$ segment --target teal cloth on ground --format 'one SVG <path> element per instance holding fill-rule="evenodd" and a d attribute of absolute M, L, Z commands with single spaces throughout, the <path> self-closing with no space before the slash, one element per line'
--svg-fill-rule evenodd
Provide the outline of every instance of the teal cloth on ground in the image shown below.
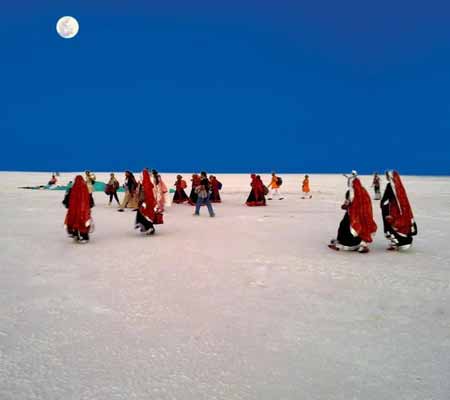
<path fill-rule="evenodd" d="M 41 190 L 56 190 L 63 191 L 67 190 L 72 186 L 70 185 L 63 186 L 61 185 L 41 185 L 39 186 L 21 187 L 22 189 Z M 100 181 L 96 181 L 93 186 L 95 192 L 104 192 L 106 185 L 106 183 Z M 117 191 L 118 192 L 124 192 L 124 188 L 120 187 Z"/>

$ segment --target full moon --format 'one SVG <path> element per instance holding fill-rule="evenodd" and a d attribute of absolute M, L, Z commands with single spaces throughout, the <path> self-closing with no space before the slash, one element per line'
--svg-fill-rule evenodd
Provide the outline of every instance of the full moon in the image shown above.
<path fill-rule="evenodd" d="M 59 19 L 56 25 L 56 29 L 58 33 L 61 37 L 65 39 L 69 39 L 73 38 L 77 35 L 79 30 L 79 26 L 78 22 L 74 17 L 68 16 L 64 16 Z"/>

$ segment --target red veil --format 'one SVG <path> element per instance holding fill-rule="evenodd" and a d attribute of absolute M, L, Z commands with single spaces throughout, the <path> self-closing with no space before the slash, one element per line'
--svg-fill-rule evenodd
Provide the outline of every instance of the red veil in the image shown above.
<path fill-rule="evenodd" d="M 81 233 L 89 233 L 89 225 L 91 213 L 90 206 L 90 197 L 87 185 L 82 176 L 76 176 L 74 184 L 70 190 L 69 205 L 65 220 L 65 225 L 72 230 L 77 230 Z"/>
<path fill-rule="evenodd" d="M 192 184 L 192 185 L 194 188 L 200 185 L 201 181 L 201 179 L 197 174 L 193 174 L 195 175 L 192 175 L 192 180 L 191 178 Z"/>
<path fill-rule="evenodd" d="M 407 194 L 399 175 L 397 171 L 393 171 L 392 178 L 392 183 L 394 187 L 394 191 L 395 195 L 397 201 L 391 202 L 389 204 L 389 213 L 392 219 L 391 222 L 392 227 L 397 231 L 402 234 L 407 235 L 411 233 L 411 228 L 414 223 L 414 218 Z"/>
<path fill-rule="evenodd" d="M 377 231 L 377 226 L 373 218 L 372 204 L 370 196 L 366 190 L 362 185 L 359 179 L 355 178 L 352 183 L 354 194 L 353 199 L 348 209 L 351 227 L 358 235 L 362 240 L 369 243 L 372 242 L 372 235 Z"/>
<path fill-rule="evenodd" d="M 154 209 L 157 203 L 155 198 L 153 188 L 154 190 L 154 186 L 151 181 L 150 176 L 148 170 L 144 170 L 143 172 L 142 189 L 144 193 L 144 203 L 140 205 L 139 209 L 142 214 L 147 217 L 153 222 L 155 218 L 155 213 Z M 145 207 L 143 206 L 145 202 Z"/>
<path fill-rule="evenodd" d="M 264 194 L 263 185 L 262 181 L 254 174 L 251 175 L 252 181 L 251 185 L 253 188 L 256 201 L 260 201 L 259 200 L 263 195 Z"/>

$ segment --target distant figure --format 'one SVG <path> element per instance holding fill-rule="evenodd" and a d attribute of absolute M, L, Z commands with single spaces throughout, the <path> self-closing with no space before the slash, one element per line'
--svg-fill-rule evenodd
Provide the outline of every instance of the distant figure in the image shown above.
<path fill-rule="evenodd" d="M 270 198 L 269 196 L 268 200 L 272 200 L 276 195 L 281 201 L 284 198 L 282 197 L 279 189 L 282 184 L 282 180 L 280 177 L 276 176 L 275 172 L 273 172 L 270 184 L 268 186 L 270 190 L 271 188 Z"/>
<path fill-rule="evenodd" d="M 264 185 L 259 176 L 254 175 L 256 174 L 251 174 L 251 184 L 250 182 L 251 189 L 250 193 L 246 201 L 246 205 L 251 207 L 258 206 L 266 206 L 265 194 L 267 194 L 266 189 Z"/>
<path fill-rule="evenodd" d="M 137 201 L 137 194 L 138 184 L 132 172 L 127 170 L 125 173 L 125 181 L 124 183 L 125 195 L 118 211 L 123 212 L 125 208 L 130 208 L 134 209 L 138 206 Z"/>
<path fill-rule="evenodd" d="M 120 186 L 119 181 L 115 178 L 115 174 L 111 172 L 110 177 L 110 178 L 108 182 L 105 187 L 105 193 L 110 196 L 109 197 L 109 201 L 108 206 L 111 206 L 113 198 L 114 198 L 119 206 L 120 208 L 120 202 L 117 194 L 117 190 L 118 190 Z"/>
<path fill-rule="evenodd" d="M 182 175 L 177 175 L 177 179 L 175 183 L 174 184 L 175 188 L 175 192 L 173 198 L 173 203 L 179 204 L 184 203 L 189 201 L 189 199 L 184 189 L 187 187 L 186 181 L 182 179 Z"/>
<path fill-rule="evenodd" d="M 372 187 L 374 188 L 375 196 L 374 195 L 374 200 L 380 200 L 381 198 L 381 193 L 380 188 L 381 180 L 378 174 L 378 173 L 375 172 L 373 178 Z"/>
<path fill-rule="evenodd" d="M 369 252 L 368 244 L 372 242 L 372 235 L 374 235 L 377 229 L 377 225 L 373 219 L 373 214 L 371 200 L 370 196 L 357 177 L 356 171 L 353 171 L 351 176 L 348 179 L 348 189 L 345 196 L 345 203 L 340 207 L 346 211 L 344 217 L 341 222 L 338 231 L 336 239 L 332 240 L 328 246 L 334 250 L 357 251 L 361 253 L 365 253 Z"/>
<path fill-rule="evenodd" d="M 200 177 L 200 185 L 196 189 L 198 196 L 194 216 L 200 216 L 200 208 L 202 205 L 206 205 L 209 213 L 210 217 L 216 217 L 210 201 L 210 186 L 208 178 L 206 172 L 201 172 Z"/>
<path fill-rule="evenodd" d="M 311 199 L 312 197 L 311 193 L 310 195 L 309 177 L 308 175 L 305 175 L 304 179 L 302 183 L 302 190 L 303 194 L 302 199 Z"/>
<path fill-rule="evenodd" d="M 55 174 L 53 174 L 51 179 L 49 180 L 48 185 L 55 185 L 57 183 L 57 179 Z"/>
<path fill-rule="evenodd" d="M 389 240 L 390 244 L 389 250 L 407 250 L 412 246 L 413 236 L 417 235 L 417 228 L 407 194 L 399 175 L 396 170 L 391 172 L 386 172 L 387 183 L 384 194 L 380 203 L 384 226 L 385 237 Z"/>
<path fill-rule="evenodd" d="M 140 229 L 140 232 L 149 235 L 153 235 L 155 232 L 154 224 L 156 223 L 156 214 L 155 209 L 157 206 L 157 202 L 154 193 L 154 186 L 151 181 L 149 171 L 146 169 L 144 169 L 142 179 L 138 205 L 139 205 L 136 215 L 135 225 L 135 229 Z"/>
<path fill-rule="evenodd" d="M 152 175 L 154 187 L 155 196 L 157 203 L 158 209 L 162 212 L 164 212 L 165 208 L 166 198 L 168 190 L 166 185 L 163 181 L 159 173 L 154 169 L 152 169 Z"/>
<path fill-rule="evenodd" d="M 220 191 L 222 188 L 222 182 L 218 181 L 216 177 L 212 175 L 210 175 L 210 180 L 209 178 L 211 190 L 211 195 L 210 199 L 212 203 L 221 203 Z"/>
<path fill-rule="evenodd" d="M 189 199 L 189 204 L 194 205 L 196 204 L 198 197 L 198 193 L 197 195 L 196 189 L 200 184 L 201 179 L 199 175 L 197 174 L 193 174 L 191 179 L 192 185 L 190 194 Z"/>
<path fill-rule="evenodd" d="M 89 234 L 93 226 L 93 222 L 91 216 L 91 209 L 94 205 L 91 196 L 90 197 L 87 185 L 82 176 L 78 175 L 75 179 L 75 181 L 71 188 L 67 190 L 63 203 L 68 210 L 64 222 L 68 235 L 76 241 L 80 243 L 85 243 L 89 241 Z"/>
<path fill-rule="evenodd" d="M 88 189 L 91 199 L 92 203 L 95 204 L 93 196 L 94 188 L 94 183 L 95 185 L 96 178 L 95 174 L 89 171 L 85 171 L 85 179 Z"/>
<path fill-rule="evenodd" d="M 96 178 L 95 174 L 89 171 L 85 171 L 85 180 L 88 187 L 89 193 L 92 193 L 94 190 L 94 186 L 96 179 Z"/>

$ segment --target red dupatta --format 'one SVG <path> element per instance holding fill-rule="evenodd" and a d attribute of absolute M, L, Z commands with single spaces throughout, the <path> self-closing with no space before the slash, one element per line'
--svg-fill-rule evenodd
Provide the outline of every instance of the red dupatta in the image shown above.
<path fill-rule="evenodd" d="M 143 173 L 142 188 L 144 195 L 144 202 L 140 205 L 139 210 L 143 215 L 147 217 L 153 222 L 155 218 L 155 213 L 154 209 L 157 203 L 155 198 L 153 188 L 155 187 L 151 181 L 150 176 L 148 170 L 144 170 Z"/>
<path fill-rule="evenodd" d="M 194 188 L 200 185 L 201 181 L 201 178 L 197 175 L 193 175 L 191 180 L 192 182 L 192 187 Z"/>
<path fill-rule="evenodd" d="M 397 231 L 402 234 L 407 235 L 411 233 L 411 228 L 414 223 L 414 218 L 407 194 L 399 175 L 397 171 L 393 171 L 392 178 L 392 183 L 394 187 L 394 193 L 397 200 L 389 203 L 389 214 L 391 218 L 391 226 Z"/>
<path fill-rule="evenodd" d="M 264 194 L 263 185 L 262 181 L 255 175 L 252 175 L 252 185 L 256 201 L 260 201 L 262 198 Z"/>
<path fill-rule="evenodd" d="M 88 233 L 91 215 L 90 196 L 87 185 L 82 176 L 76 176 L 74 184 L 70 190 L 69 203 L 68 209 L 65 220 L 65 225 L 72 230 L 77 230 L 81 233 Z"/>
<path fill-rule="evenodd" d="M 354 194 L 354 196 L 348 209 L 350 220 L 350 226 L 362 240 L 369 243 L 372 242 L 372 235 L 377 231 L 377 226 L 373 218 L 372 204 L 370 196 L 366 190 L 362 185 L 359 179 L 355 178 L 352 183 Z"/>
<path fill-rule="evenodd" d="M 218 182 L 217 178 L 214 177 L 210 179 L 210 183 L 214 194 L 218 194 L 219 190 L 219 180 Z"/>

